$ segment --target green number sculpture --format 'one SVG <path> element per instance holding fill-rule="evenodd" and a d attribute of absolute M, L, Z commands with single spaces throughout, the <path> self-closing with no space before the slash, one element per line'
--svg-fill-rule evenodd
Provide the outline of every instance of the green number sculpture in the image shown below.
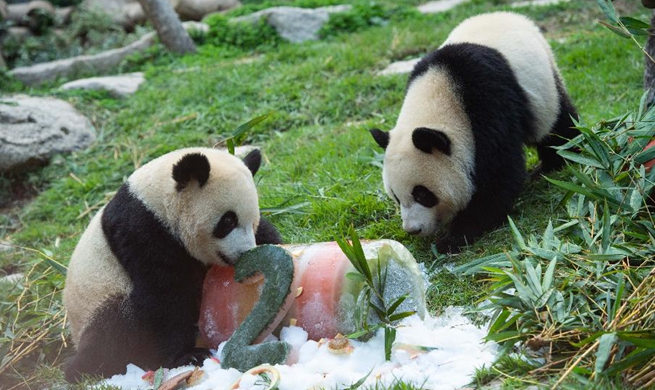
<path fill-rule="evenodd" d="M 221 366 L 225 368 L 234 368 L 243 372 L 264 363 L 275 364 L 284 363 L 291 347 L 287 342 L 270 342 L 254 345 L 250 345 L 267 326 L 273 321 L 289 293 L 293 277 L 294 267 L 291 256 L 282 248 L 271 245 L 261 245 L 243 254 L 235 265 L 235 280 L 239 282 L 254 275 L 258 271 L 262 272 L 265 278 L 265 282 L 261 296 L 253 309 L 228 340 L 222 352 Z"/>

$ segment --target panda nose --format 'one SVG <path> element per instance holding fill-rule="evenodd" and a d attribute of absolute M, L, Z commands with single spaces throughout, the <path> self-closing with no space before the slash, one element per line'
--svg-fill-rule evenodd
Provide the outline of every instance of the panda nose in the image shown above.
<path fill-rule="evenodd" d="M 412 235 L 419 235 L 422 231 L 422 229 L 420 228 L 416 228 L 418 229 L 409 230 L 406 232 Z"/>

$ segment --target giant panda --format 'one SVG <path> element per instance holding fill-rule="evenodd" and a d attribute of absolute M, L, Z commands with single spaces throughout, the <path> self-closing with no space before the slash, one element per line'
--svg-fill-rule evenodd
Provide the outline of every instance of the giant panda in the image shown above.
<path fill-rule="evenodd" d="M 146 369 L 181 366 L 207 356 L 207 351 L 195 348 L 196 331 L 203 279 L 208 267 L 214 264 L 233 265 L 241 254 L 259 244 L 283 242 L 271 223 L 260 218 L 257 193 L 253 178 L 261 163 L 261 153 L 255 149 L 242 160 L 224 151 L 208 148 L 187 148 L 174 151 L 155 159 L 136 170 L 120 188 L 108 204 L 95 215 L 76 246 L 69 265 L 63 297 L 76 354 L 70 359 L 65 370 L 67 381 L 76 382 L 84 374 L 106 376 L 124 372 L 128 362 Z"/>
<path fill-rule="evenodd" d="M 385 191 L 400 207 L 403 228 L 408 233 L 420 236 L 432 235 L 444 225 L 450 224 L 448 233 L 436 241 L 439 252 L 455 252 L 485 232 L 503 223 L 511 210 L 527 175 L 522 144 L 535 145 L 541 162 L 539 172 L 546 173 L 562 168 L 564 161 L 552 147 L 563 144 L 578 133 L 572 119 L 577 113 L 568 96 L 549 45 L 535 24 L 524 16 L 509 12 L 496 12 L 470 17 L 457 26 L 438 49 L 421 59 L 410 74 L 403 103 L 395 127 L 388 133 L 375 128 L 370 131 L 377 144 L 384 149 L 383 180 Z"/>

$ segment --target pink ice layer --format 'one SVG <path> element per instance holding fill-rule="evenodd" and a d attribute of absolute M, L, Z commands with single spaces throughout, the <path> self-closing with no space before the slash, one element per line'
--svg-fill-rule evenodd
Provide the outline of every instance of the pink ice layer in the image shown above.
<path fill-rule="evenodd" d="M 322 338 L 332 338 L 338 333 L 347 334 L 355 331 L 355 311 L 357 298 L 364 284 L 347 278 L 346 274 L 354 269 L 335 241 L 312 244 L 288 245 L 283 246 L 292 256 L 294 264 L 294 277 L 289 295 L 273 321 L 264 329 L 255 342 L 260 342 L 273 332 L 289 325 L 299 326 L 307 332 L 309 339 L 318 341 Z M 206 346 L 214 348 L 229 338 L 250 312 L 262 293 L 264 279 L 248 284 L 234 282 L 234 272 L 232 268 L 214 266 L 210 270 L 204 282 L 199 326 L 202 339 Z M 362 241 L 362 247 L 371 266 L 371 259 L 377 259 L 378 252 L 385 245 L 392 248 L 398 259 L 390 264 L 386 290 L 398 296 L 408 293 L 412 296 L 402 304 L 407 306 L 402 310 L 416 310 L 422 318 L 425 312 L 425 294 L 423 278 L 411 253 L 399 243 L 391 240 Z"/>

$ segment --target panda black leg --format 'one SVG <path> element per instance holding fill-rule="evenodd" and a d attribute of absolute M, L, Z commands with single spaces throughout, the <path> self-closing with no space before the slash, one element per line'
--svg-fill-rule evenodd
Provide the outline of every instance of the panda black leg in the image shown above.
<path fill-rule="evenodd" d="M 94 319 L 87 326 L 80 339 L 76 353 L 69 361 L 65 369 L 66 380 L 73 383 L 78 382 L 84 375 L 105 377 L 117 374 L 124 373 L 127 365 L 131 362 L 136 362 L 138 355 L 147 354 L 149 341 L 146 334 L 133 334 L 137 329 L 130 305 L 126 299 L 122 297 L 110 298 L 94 315 Z"/>
<path fill-rule="evenodd" d="M 563 87 L 561 80 L 557 77 L 557 86 L 560 99 L 560 108 L 558 117 L 553 127 L 552 132 L 537 145 L 538 154 L 541 161 L 541 166 L 531 173 L 531 178 L 534 178 L 540 174 L 544 174 L 559 170 L 565 165 L 565 161 L 557 152 L 553 147 L 563 145 L 571 139 L 577 136 L 579 132 L 575 127 L 572 117 L 577 118 L 578 115 Z"/>

